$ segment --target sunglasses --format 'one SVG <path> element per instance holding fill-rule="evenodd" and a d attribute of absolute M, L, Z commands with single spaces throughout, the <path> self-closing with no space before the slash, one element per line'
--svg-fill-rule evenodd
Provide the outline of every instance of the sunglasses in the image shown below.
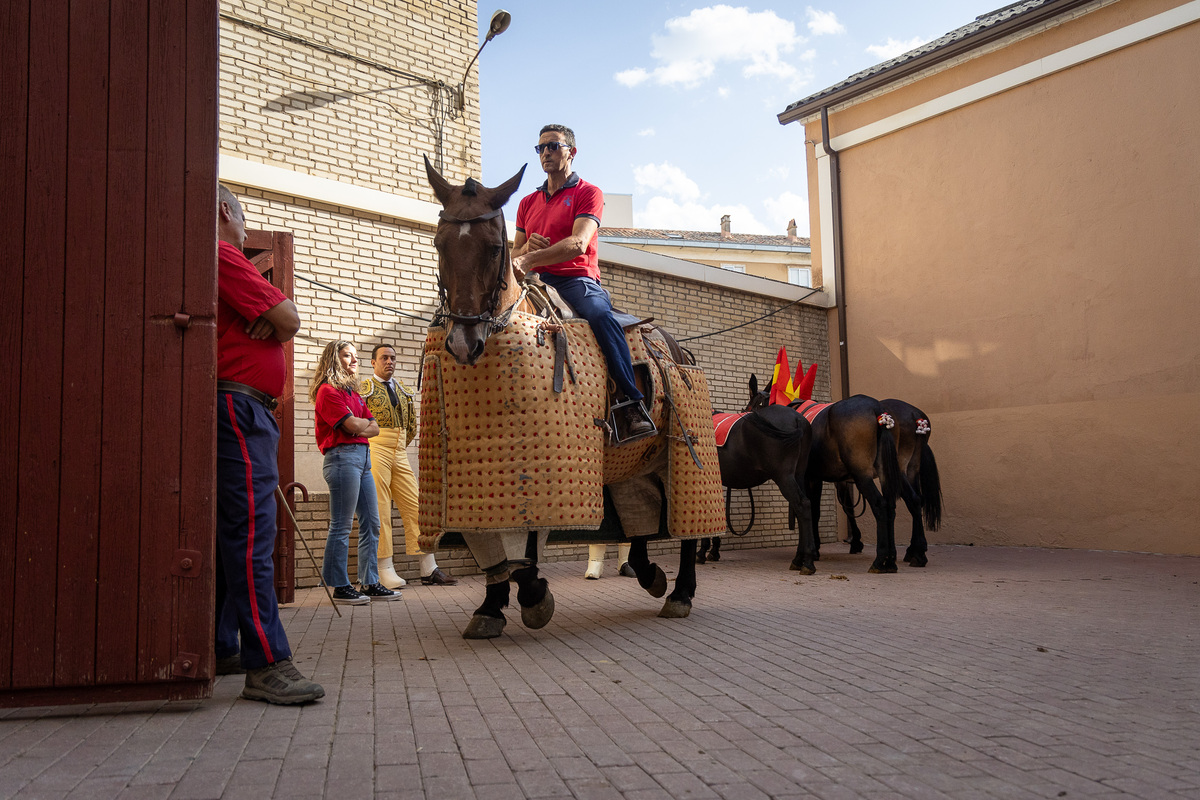
<path fill-rule="evenodd" d="M 557 152 L 561 149 L 569 150 L 571 146 L 563 142 L 556 142 L 558 141 L 535 145 L 534 150 L 539 156 L 544 150 L 548 150 L 551 152 Z"/>

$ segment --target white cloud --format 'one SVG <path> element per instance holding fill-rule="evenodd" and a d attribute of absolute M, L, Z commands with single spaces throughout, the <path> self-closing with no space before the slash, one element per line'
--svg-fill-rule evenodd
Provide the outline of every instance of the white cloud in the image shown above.
<path fill-rule="evenodd" d="M 652 193 L 669 195 L 683 201 L 691 201 L 700 199 L 701 195 L 698 185 L 686 176 L 683 170 L 665 162 L 659 165 L 653 163 L 634 167 L 634 178 L 638 188 L 648 190 Z"/>
<path fill-rule="evenodd" d="M 720 231 L 720 218 L 726 214 L 730 214 L 732 230 L 737 233 L 765 234 L 770 232 L 753 215 L 749 209 L 741 205 L 716 204 L 708 206 L 698 202 L 679 202 L 670 197 L 654 196 L 648 201 L 643 211 L 637 214 L 636 225 L 641 228 L 704 231 Z"/>
<path fill-rule="evenodd" d="M 768 218 L 768 224 L 773 233 L 781 234 L 786 233 L 787 223 L 790 219 L 795 219 L 799 236 L 804 237 L 809 236 L 809 207 L 807 198 L 789 191 L 785 191 L 776 197 L 764 199 L 763 204 L 766 209 Z"/>
<path fill-rule="evenodd" d="M 636 68 L 616 73 L 614 77 L 617 82 L 628 87 L 634 87 L 645 81 L 649 76 L 645 70 L 640 68 Z"/>
<path fill-rule="evenodd" d="M 634 178 L 638 194 L 651 195 L 635 221 L 642 228 L 705 231 L 719 231 L 721 217 L 727 213 L 731 216 L 734 231 L 740 233 L 768 233 L 768 229 L 758 221 L 746 206 L 721 203 L 706 205 L 707 194 L 702 193 L 698 185 L 681 169 L 665 161 L 661 164 L 647 164 L 634 167 Z"/>
<path fill-rule="evenodd" d="M 808 20 L 807 27 L 814 36 L 839 34 L 846 33 L 846 28 L 837 19 L 835 12 L 829 11 L 820 11 L 807 6 L 806 13 Z"/>
<path fill-rule="evenodd" d="M 887 61 L 920 46 L 928 41 L 918 36 L 906 41 L 898 41 L 890 37 L 885 44 L 868 46 L 866 51 L 882 61 Z"/>
<path fill-rule="evenodd" d="M 778 17 L 773 11 L 751 12 L 746 8 L 717 5 L 693 10 L 688 16 L 672 18 L 665 23 L 666 33 L 652 37 L 653 45 L 651 56 L 660 64 L 651 71 L 635 68 L 616 73 L 615 79 L 624 86 L 634 87 L 648 80 L 660 85 L 693 88 L 714 75 L 719 63 L 742 64 L 741 74 L 746 77 L 769 77 L 791 81 L 796 75 L 796 68 L 781 57 L 806 40 L 796 34 L 794 23 Z"/>
<path fill-rule="evenodd" d="M 642 137 L 651 136 L 655 136 L 656 132 L 654 128 L 647 128 L 638 132 L 638 136 Z"/>

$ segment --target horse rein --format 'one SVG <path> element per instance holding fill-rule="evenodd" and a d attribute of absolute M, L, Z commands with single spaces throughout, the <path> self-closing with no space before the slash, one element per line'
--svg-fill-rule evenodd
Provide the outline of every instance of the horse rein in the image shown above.
<path fill-rule="evenodd" d="M 488 336 L 507 327 L 513 311 L 519 303 L 520 299 L 502 315 L 497 316 L 496 311 L 501 293 L 508 288 L 505 275 L 509 257 L 508 241 L 502 208 L 498 208 L 482 215 L 468 219 L 461 219 L 448 215 L 444 209 L 439 214 L 440 223 L 467 225 L 489 221 L 499 216 L 501 235 L 501 251 L 497 281 L 487 307 L 482 313 L 471 315 L 459 314 L 446 310 L 447 299 L 445 289 L 439 272 L 438 287 L 441 300 L 441 307 L 431 323 L 436 326 L 446 319 L 465 325 L 488 323 Z"/>

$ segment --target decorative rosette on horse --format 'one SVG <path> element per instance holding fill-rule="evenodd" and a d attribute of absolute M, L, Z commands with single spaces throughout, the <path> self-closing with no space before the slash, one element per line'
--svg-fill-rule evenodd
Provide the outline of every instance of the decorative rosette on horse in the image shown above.
<path fill-rule="evenodd" d="M 538 559 L 552 532 L 556 541 L 632 541 L 630 560 L 642 587 L 657 598 L 666 594 L 666 575 L 647 558 L 646 537 L 667 536 L 681 539 L 681 562 L 676 584 L 659 616 L 687 617 L 695 587 L 695 539 L 724 531 L 724 507 L 706 378 L 667 334 L 646 320 L 622 320 L 646 409 L 659 434 L 615 444 L 606 362 L 588 324 L 557 304 L 550 289 L 532 280 L 520 284 L 513 273 L 501 208 L 517 189 L 524 170 L 492 190 L 469 179 L 464 186 L 451 186 L 426 160 L 428 178 L 443 207 L 436 236 L 442 306 L 428 332 L 424 350 L 419 454 L 421 548 L 435 549 L 446 534 L 459 534 L 487 576 L 487 596 L 463 632 L 465 638 L 490 638 L 501 634 L 511 581 L 517 583 L 523 623 L 532 629 L 546 625 L 555 605 L 545 579 L 538 576 Z"/>

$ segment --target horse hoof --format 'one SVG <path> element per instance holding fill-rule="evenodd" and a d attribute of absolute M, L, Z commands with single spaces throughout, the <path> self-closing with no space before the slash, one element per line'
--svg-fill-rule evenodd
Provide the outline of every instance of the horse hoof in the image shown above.
<path fill-rule="evenodd" d="M 667 579 L 662 569 L 654 564 L 655 574 L 649 586 L 642 586 L 652 597 L 659 598 L 665 596 L 668 585 Z"/>
<path fill-rule="evenodd" d="M 798 566 L 793 564 L 791 567 L 792 570 L 797 571 L 806 576 L 815 574 L 816 570 L 814 565 L 802 565 Z"/>
<path fill-rule="evenodd" d="M 668 599 L 660 611 L 658 615 L 661 618 L 681 619 L 689 616 L 691 609 L 691 603 L 670 599 Z"/>
<path fill-rule="evenodd" d="M 709 556 L 710 560 L 715 562 L 720 561 L 720 553 L 714 553 Z"/>
<path fill-rule="evenodd" d="M 863 552 L 863 546 L 861 542 L 856 542 L 851 544 L 849 551 L 850 554 L 858 554 Z"/>
<path fill-rule="evenodd" d="M 911 567 L 918 568 L 923 568 L 927 566 L 928 561 L 924 554 L 918 554 L 905 559 Z"/>
<path fill-rule="evenodd" d="M 555 602 L 552 593 L 547 589 L 544 598 L 537 604 L 527 607 L 522 607 L 521 614 L 523 625 L 530 629 L 539 629 L 545 626 L 552 618 L 555 608 Z"/>
<path fill-rule="evenodd" d="M 696 562 L 699 566 L 705 564 L 707 560 L 705 556 L 698 554 L 696 557 Z"/>
<path fill-rule="evenodd" d="M 877 566 L 873 564 L 869 569 L 868 572 L 874 574 L 894 574 L 898 571 L 895 564 L 890 564 L 882 566 Z"/>
<path fill-rule="evenodd" d="M 791 561 L 789 565 L 789 571 L 802 571 L 802 566 L 795 561 Z"/>
<path fill-rule="evenodd" d="M 462 635 L 464 639 L 488 639 L 500 636 L 506 623 L 506 619 L 502 617 L 498 618 L 475 614 L 464 630 Z"/>
<path fill-rule="evenodd" d="M 618 572 L 620 576 L 632 578 L 636 578 L 637 574 L 633 567 L 627 561 L 622 564 Z"/>

